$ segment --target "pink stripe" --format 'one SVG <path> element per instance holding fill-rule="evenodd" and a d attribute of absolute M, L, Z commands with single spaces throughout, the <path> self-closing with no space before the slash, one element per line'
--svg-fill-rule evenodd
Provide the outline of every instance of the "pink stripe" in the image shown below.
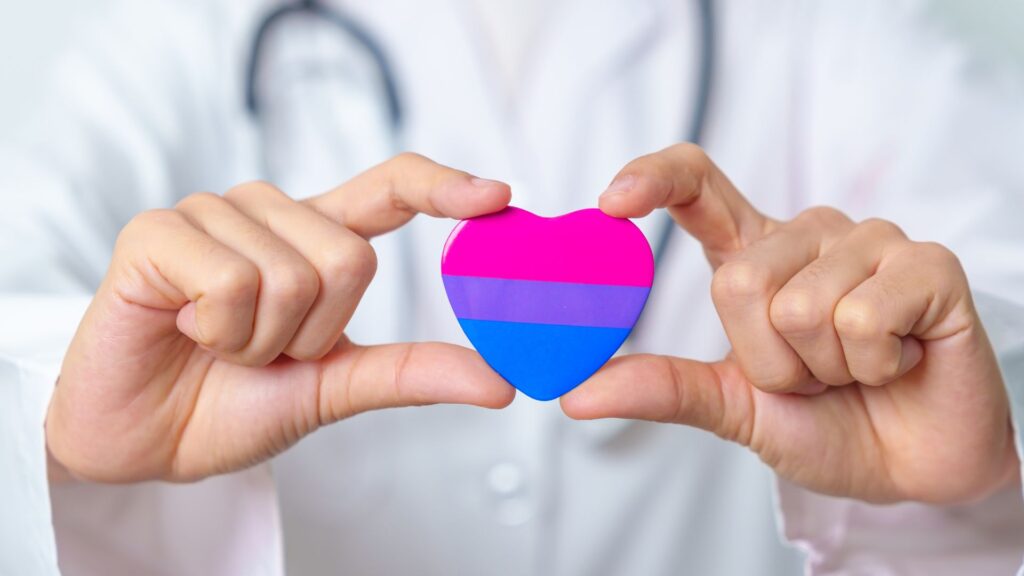
<path fill-rule="evenodd" d="M 454 229 L 445 246 L 442 261 L 442 274 L 454 275 L 544 281 L 651 287 L 653 281 L 654 265 L 651 249 L 642 232 L 629 220 L 612 218 L 595 209 L 581 210 L 554 218 L 543 218 L 521 209 L 510 207 L 498 213 L 461 222 Z"/>

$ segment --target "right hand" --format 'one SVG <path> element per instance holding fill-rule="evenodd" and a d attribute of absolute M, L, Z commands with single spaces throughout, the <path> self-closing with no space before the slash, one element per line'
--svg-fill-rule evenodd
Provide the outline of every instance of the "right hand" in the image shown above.
<path fill-rule="evenodd" d="M 498 211 L 511 200 L 508 185 L 476 178 L 407 153 L 371 169 L 331 192 L 299 203 L 267 184 L 240 185 L 223 196 L 196 193 L 172 209 L 140 213 L 121 232 L 106 276 L 85 315 L 67 352 L 46 420 L 47 443 L 53 458 L 76 478 L 102 482 L 131 482 L 155 479 L 189 481 L 245 468 L 279 453 L 319 427 L 370 409 L 453 402 L 500 409 L 510 403 L 515 392 L 472 350 L 444 343 L 407 343 L 363 347 L 352 343 L 342 333 L 374 274 L 377 260 L 367 239 L 400 227 L 419 212 L 439 217 L 466 218 Z"/>

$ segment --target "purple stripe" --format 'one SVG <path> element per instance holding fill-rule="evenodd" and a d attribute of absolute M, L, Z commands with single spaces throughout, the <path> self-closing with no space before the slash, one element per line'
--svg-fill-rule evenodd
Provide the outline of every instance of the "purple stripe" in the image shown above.
<path fill-rule="evenodd" d="M 457 317 L 463 319 L 618 328 L 631 328 L 635 323 L 646 301 L 650 289 L 645 287 L 519 280 L 469 276 L 443 275 L 443 280 L 449 299 Z"/>

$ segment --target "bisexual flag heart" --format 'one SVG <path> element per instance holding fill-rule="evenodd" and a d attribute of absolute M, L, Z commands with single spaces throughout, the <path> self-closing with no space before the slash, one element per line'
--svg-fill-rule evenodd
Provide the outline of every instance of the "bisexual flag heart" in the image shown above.
<path fill-rule="evenodd" d="M 460 222 L 450 235 L 443 251 L 441 270 L 446 292 L 460 325 L 472 344 L 493 369 L 518 389 L 536 400 L 549 400 L 565 394 L 598 370 L 624 342 L 644 307 L 653 281 L 654 265 L 652 251 L 642 232 L 631 221 L 609 217 L 597 209 L 582 210 L 554 218 L 544 218 L 511 206 L 498 213 Z"/>

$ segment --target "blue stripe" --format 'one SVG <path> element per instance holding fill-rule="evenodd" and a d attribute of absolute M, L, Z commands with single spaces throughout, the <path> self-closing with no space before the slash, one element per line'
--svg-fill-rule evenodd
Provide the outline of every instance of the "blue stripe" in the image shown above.
<path fill-rule="evenodd" d="M 626 328 L 588 327 L 461 319 L 459 323 L 474 346 L 493 369 L 518 389 L 534 399 L 547 400 L 559 397 L 583 382 L 601 367 L 624 342 L 630 331 Z"/>

